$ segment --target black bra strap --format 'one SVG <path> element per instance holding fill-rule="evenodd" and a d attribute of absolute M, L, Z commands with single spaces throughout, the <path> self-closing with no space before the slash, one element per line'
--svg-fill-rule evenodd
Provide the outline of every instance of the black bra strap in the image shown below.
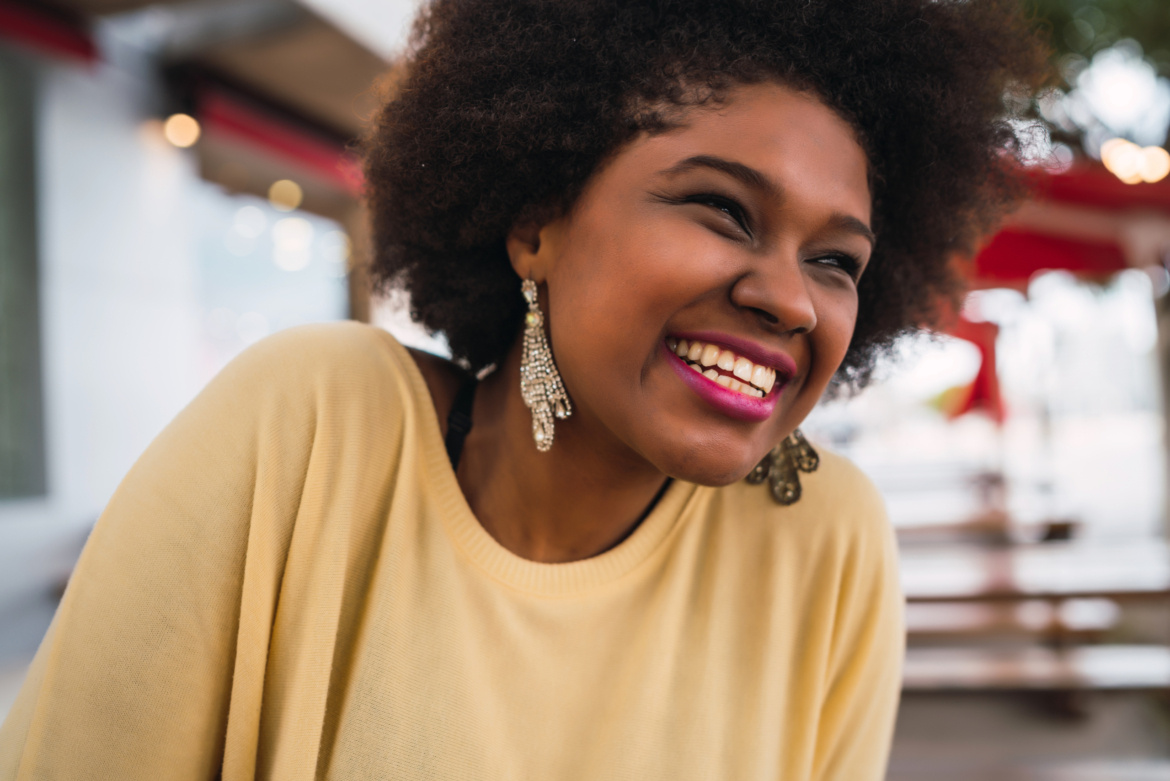
<path fill-rule="evenodd" d="M 457 469 L 466 437 L 472 426 L 472 411 L 474 398 L 478 383 L 476 377 L 471 377 L 463 383 L 457 394 L 447 419 L 447 431 L 445 439 L 445 445 L 453 470 Z"/>

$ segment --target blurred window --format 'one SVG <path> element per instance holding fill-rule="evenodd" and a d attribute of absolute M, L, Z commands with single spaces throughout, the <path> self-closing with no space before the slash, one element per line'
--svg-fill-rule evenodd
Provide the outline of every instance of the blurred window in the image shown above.
<path fill-rule="evenodd" d="M 30 64 L 0 47 L 0 499 L 40 495 L 45 493 L 45 451 L 42 399 L 37 251 L 37 231 L 34 141 L 35 72 Z"/>

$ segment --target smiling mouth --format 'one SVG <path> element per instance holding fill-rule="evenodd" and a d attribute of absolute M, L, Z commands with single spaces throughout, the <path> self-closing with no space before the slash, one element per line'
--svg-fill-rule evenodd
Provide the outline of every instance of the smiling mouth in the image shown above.
<path fill-rule="evenodd" d="M 727 389 L 752 398 L 763 398 L 770 393 L 776 382 L 777 374 L 774 368 L 756 364 L 724 347 L 714 344 L 667 337 L 666 346 L 697 373 Z"/>

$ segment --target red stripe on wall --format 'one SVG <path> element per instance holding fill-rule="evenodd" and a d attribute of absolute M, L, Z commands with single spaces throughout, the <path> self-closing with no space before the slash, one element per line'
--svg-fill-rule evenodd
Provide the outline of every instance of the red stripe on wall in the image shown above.
<path fill-rule="evenodd" d="M 200 94 L 198 102 L 198 117 L 205 133 L 228 135 L 276 153 L 328 180 L 355 197 L 360 195 L 363 185 L 363 177 L 358 159 L 342 145 L 304 131 L 246 103 L 212 88 L 205 88 Z"/>
<path fill-rule="evenodd" d="M 98 56 L 97 49 L 87 31 L 52 14 L 21 4 L 0 0 L 0 34 L 12 40 L 59 56 L 63 55 L 89 62 L 97 61 Z"/>

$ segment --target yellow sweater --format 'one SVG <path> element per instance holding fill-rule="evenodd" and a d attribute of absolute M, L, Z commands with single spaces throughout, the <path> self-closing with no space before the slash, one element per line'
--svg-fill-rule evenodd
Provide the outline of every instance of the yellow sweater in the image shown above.
<path fill-rule="evenodd" d="M 542 564 L 520 559 L 493 541 L 471 514 L 450 468 L 426 385 L 407 352 L 383 332 L 355 323 L 298 328 L 265 340 L 231 364 L 157 439 L 125 478 L 96 527 L 0 737 L 0 781 L 244 779 L 365 781 L 438 779 L 615 780 L 758 779 L 864 781 L 882 779 L 899 688 L 902 629 L 894 547 L 878 493 L 854 466 L 826 452 L 819 472 L 804 477 L 804 498 L 788 509 L 774 504 L 765 487 L 739 484 L 717 489 L 675 482 L 636 532 L 611 551 L 580 563 Z"/>

